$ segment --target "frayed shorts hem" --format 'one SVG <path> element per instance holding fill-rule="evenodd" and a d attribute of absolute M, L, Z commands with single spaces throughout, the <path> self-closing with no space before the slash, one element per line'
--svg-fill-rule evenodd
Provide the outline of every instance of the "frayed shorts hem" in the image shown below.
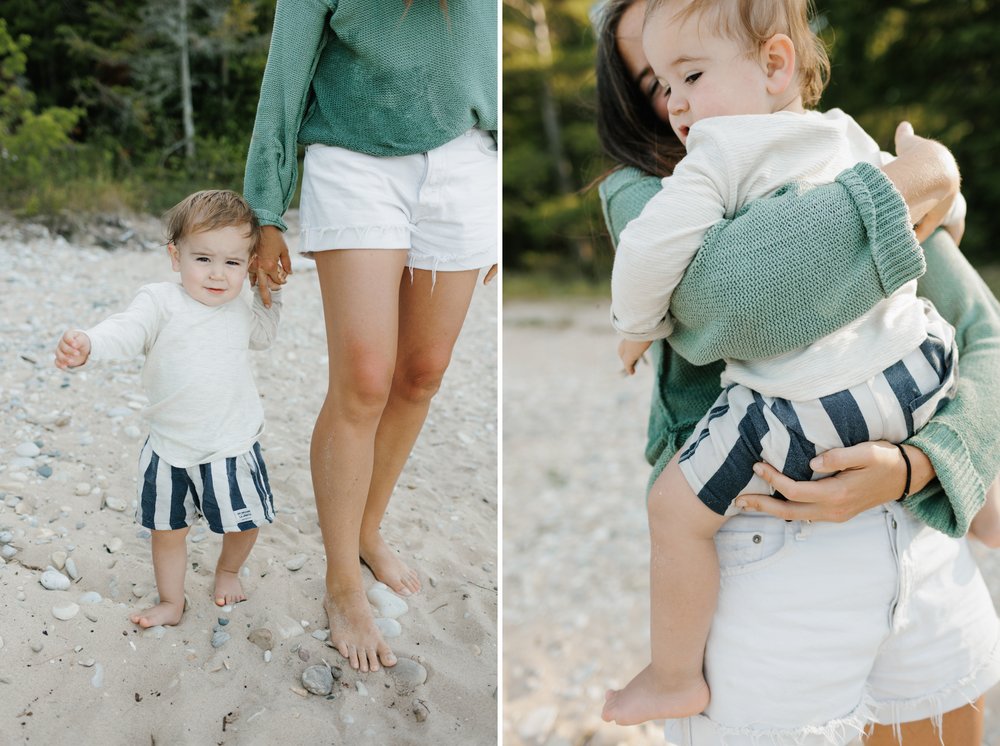
<path fill-rule="evenodd" d="M 451 272 L 477 270 L 490 267 L 498 262 L 498 252 L 495 245 L 480 251 L 472 252 L 465 249 L 428 251 L 411 246 L 409 226 L 370 226 L 358 227 L 302 229 L 303 247 L 300 254 L 314 260 L 315 255 L 324 251 L 345 250 L 407 250 L 407 268 L 417 270 Z"/>
<path fill-rule="evenodd" d="M 1000 638 L 984 661 L 965 677 L 930 694 L 906 700 L 873 701 L 873 721 L 878 724 L 896 727 L 901 723 L 913 722 L 926 719 L 932 720 L 940 733 L 941 718 L 944 714 L 973 703 L 1000 681 Z"/>
<path fill-rule="evenodd" d="M 905 700 L 877 700 L 867 693 L 855 709 L 845 717 L 832 720 L 824 724 L 790 728 L 769 728 L 765 726 L 728 726 L 716 723 L 704 715 L 666 722 L 665 736 L 669 743 L 681 746 L 846 746 L 863 735 L 868 725 L 877 724 L 892 727 L 901 743 L 900 724 L 931 719 L 938 734 L 942 734 L 942 720 L 944 714 L 973 703 L 1000 681 L 1000 638 L 986 659 L 965 677 L 930 694 Z"/>

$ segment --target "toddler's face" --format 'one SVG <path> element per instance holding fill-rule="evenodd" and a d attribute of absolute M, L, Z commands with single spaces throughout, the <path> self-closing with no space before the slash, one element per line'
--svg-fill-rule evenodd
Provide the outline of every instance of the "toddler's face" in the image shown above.
<path fill-rule="evenodd" d="M 207 306 L 219 306 L 236 298 L 242 290 L 248 271 L 250 256 L 249 226 L 229 226 L 187 235 L 179 241 L 177 247 L 173 244 L 168 245 L 173 269 L 181 274 L 181 285 L 191 297 Z"/>
<path fill-rule="evenodd" d="M 717 116 L 771 113 L 771 103 L 766 90 L 767 77 L 765 68 L 755 59 L 750 59 L 738 41 L 714 33 L 706 20 L 694 14 L 682 22 L 674 18 L 676 4 L 668 4 L 656 10 L 647 20 L 643 30 L 642 45 L 665 98 L 670 124 L 682 143 L 686 144 L 689 128 L 702 119 Z"/>

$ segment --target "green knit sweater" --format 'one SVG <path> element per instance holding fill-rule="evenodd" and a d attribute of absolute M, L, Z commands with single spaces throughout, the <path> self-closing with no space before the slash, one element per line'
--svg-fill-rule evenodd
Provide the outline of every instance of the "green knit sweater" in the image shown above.
<path fill-rule="evenodd" d="M 907 215 L 899 195 L 881 172 L 866 163 L 842 173 L 837 182 L 800 194 L 794 187 L 775 197 L 752 203 L 737 220 L 724 221 L 711 230 L 673 297 L 671 309 L 680 322 L 674 335 L 654 348 L 657 376 L 653 391 L 646 456 L 653 466 L 652 483 L 718 396 L 722 357 L 753 359 L 779 354 L 814 340 L 847 323 L 923 271 L 924 264 L 907 223 Z M 952 536 L 964 535 L 1000 465 L 996 424 L 1000 419 L 1000 398 L 995 380 L 1000 364 L 1000 305 L 945 233 L 937 232 L 924 246 L 927 270 L 917 287 L 956 328 L 961 362 L 959 394 L 908 442 L 928 455 L 939 478 L 905 503 L 925 523 Z M 660 180 L 630 168 L 609 175 L 600 188 L 608 228 L 614 240 L 660 187 Z"/>
<path fill-rule="evenodd" d="M 402 0 L 278 0 L 273 31 L 246 167 L 244 193 L 262 223 L 287 229 L 281 217 L 289 206 L 297 184 L 297 143 L 333 145 L 376 156 L 399 156 L 432 150 L 471 128 L 497 130 L 497 3 L 480 0 L 449 0 L 446 14 L 435 0 L 414 0 L 408 9 Z"/>

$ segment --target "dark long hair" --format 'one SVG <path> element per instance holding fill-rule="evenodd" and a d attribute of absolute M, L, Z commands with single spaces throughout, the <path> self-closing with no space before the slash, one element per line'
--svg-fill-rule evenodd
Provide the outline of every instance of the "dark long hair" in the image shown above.
<path fill-rule="evenodd" d="M 621 165 L 633 166 L 652 175 L 669 176 L 686 151 L 669 125 L 658 118 L 648 100 L 629 73 L 617 47 L 618 26 L 625 11 L 639 0 L 608 0 L 597 22 L 597 51 L 596 72 L 597 94 L 597 131 L 602 147 L 607 155 Z"/>

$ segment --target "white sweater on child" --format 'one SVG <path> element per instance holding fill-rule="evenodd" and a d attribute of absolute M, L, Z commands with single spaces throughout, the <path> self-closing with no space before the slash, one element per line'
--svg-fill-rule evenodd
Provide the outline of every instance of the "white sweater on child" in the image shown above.
<path fill-rule="evenodd" d="M 815 112 L 728 116 L 705 119 L 692 126 L 687 143 L 688 152 L 640 214 L 621 233 L 612 275 L 612 319 L 615 327 L 626 339 L 651 340 L 668 336 L 674 327 L 668 311 L 671 297 L 708 230 L 724 218 L 731 218 L 750 201 L 769 196 L 791 181 L 811 186 L 833 182 L 842 171 L 863 160 L 878 166 L 890 159 L 851 117 L 836 109 L 823 113 Z M 916 297 L 916 281 L 909 282 L 858 319 L 809 345 L 775 357 L 756 361 L 728 360 L 722 383 L 740 383 L 763 394 L 795 400 L 813 399 L 845 389 L 871 378 L 915 349 L 926 337 L 924 302 Z M 964 214 L 964 201 L 959 199 L 948 222 Z"/>
<path fill-rule="evenodd" d="M 143 286 L 129 307 L 85 331 L 91 342 L 90 360 L 126 359 L 146 354 L 141 380 L 150 402 L 142 414 L 149 420 L 151 448 L 166 462 L 180 469 L 248 452 L 263 431 L 264 415 L 250 366 L 249 351 L 268 349 L 276 335 L 280 313 L 280 292 L 272 291 L 273 304 L 268 310 L 254 291 L 252 304 L 242 295 L 220 306 L 207 306 L 191 298 L 179 283 L 164 282 Z"/>

